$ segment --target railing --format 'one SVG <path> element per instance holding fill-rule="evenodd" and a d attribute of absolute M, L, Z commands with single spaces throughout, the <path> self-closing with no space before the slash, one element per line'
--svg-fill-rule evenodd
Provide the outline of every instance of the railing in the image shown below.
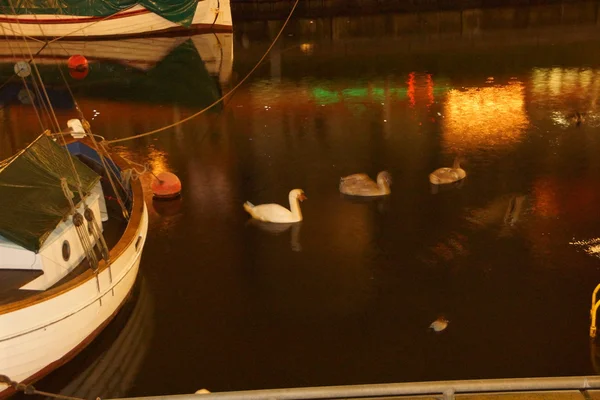
<path fill-rule="evenodd" d="M 590 336 L 591 338 L 595 338 L 596 334 L 596 318 L 597 310 L 600 305 L 600 301 L 597 300 L 597 294 L 600 289 L 600 284 L 598 285 L 597 285 L 592 295 L 592 300 L 590 314 L 591 323 L 590 328 Z"/>
<path fill-rule="evenodd" d="M 432 395 L 443 395 L 444 400 L 454 400 L 455 394 L 483 393 L 494 392 L 555 391 L 600 389 L 600 376 L 583 376 L 579 377 L 522 378 L 514 379 L 468 380 L 383 384 L 342 386 L 314 387 L 228 392 L 200 394 L 172 395 L 132 398 L 126 400 L 298 400 L 321 399 L 350 399 L 399 396 Z"/>

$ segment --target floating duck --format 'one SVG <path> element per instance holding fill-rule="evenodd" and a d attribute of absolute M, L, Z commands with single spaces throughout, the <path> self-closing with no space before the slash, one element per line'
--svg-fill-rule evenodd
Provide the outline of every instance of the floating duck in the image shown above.
<path fill-rule="evenodd" d="M 302 221 L 303 217 L 300 208 L 299 202 L 307 199 L 302 189 L 294 189 L 290 191 L 289 196 L 290 210 L 278 204 L 265 204 L 256 206 L 247 201 L 244 205 L 244 209 L 255 219 L 267 222 L 278 223 L 292 223 Z"/>
<path fill-rule="evenodd" d="M 388 171 L 382 171 L 377 176 L 377 182 L 373 181 L 368 175 L 363 173 L 350 175 L 340 179 L 339 189 L 341 193 L 354 196 L 383 196 L 391 193 L 390 186 L 392 181 L 391 176 Z"/>
<path fill-rule="evenodd" d="M 580 126 L 583 121 L 584 123 L 585 119 L 585 114 L 580 113 L 580 112 L 577 111 L 573 113 L 568 115 L 567 117 L 571 122 L 576 124 L 576 126 Z"/>
<path fill-rule="evenodd" d="M 436 170 L 429 175 L 429 179 L 431 183 L 436 185 L 453 183 L 461 180 L 466 177 L 466 173 L 464 169 L 460 168 L 460 160 L 461 159 L 457 158 L 454 160 L 454 164 L 452 168 L 440 168 Z"/>
<path fill-rule="evenodd" d="M 440 317 L 430 324 L 429 329 L 431 329 L 435 331 L 436 332 L 440 332 L 446 329 L 448 325 L 449 321 L 444 317 Z"/>

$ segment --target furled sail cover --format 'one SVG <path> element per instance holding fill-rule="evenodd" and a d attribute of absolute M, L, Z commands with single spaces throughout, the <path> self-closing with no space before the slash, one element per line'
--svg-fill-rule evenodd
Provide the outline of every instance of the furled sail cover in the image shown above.
<path fill-rule="evenodd" d="M 49 235 L 70 212 L 70 205 L 61 188 L 60 177 L 66 177 L 70 190 L 75 193 L 74 204 L 80 201 L 77 191 L 77 179 L 74 175 L 69 159 L 72 159 L 84 191 L 88 193 L 99 180 L 100 176 L 45 135 L 41 135 L 21 153 L 6 165 L 0 168 L 0 235 L 9 240 L 31 251 L 38 252 Z"/>
<path fill-rule="evenodd" d="M 50 14 L 105 17 L 113 14 L 138 4 L 170 21 L 186 27 L 190 27 L 195 11 L 198 0 L 0 0 L 0 13 L 9 15 L 20 14 Z"/>

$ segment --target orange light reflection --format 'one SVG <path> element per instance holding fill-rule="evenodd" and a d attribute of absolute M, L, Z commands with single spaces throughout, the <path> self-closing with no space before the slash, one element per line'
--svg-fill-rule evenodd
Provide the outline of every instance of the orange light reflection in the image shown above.
<path fill-rule="evenodd" d="M 533 209 L 534 213 L 542 217 L 556 217 L 559 213 L 559 202 L 557 197 L 558 187 L 557 182 L 550 178 L 542 178 L 534 182 L 533 189 L 534 198 Z"/>
<path fill-rule="evenodd" d="M 517 143 L 529 122 L 524 106 L 524 86 L 519 82 L 507 84 L 509 85 L 459 90 L 449 90 L 444 107 L 444 147 L 454 152 L 463 152 L 484 146 L 506 146 Z"/>

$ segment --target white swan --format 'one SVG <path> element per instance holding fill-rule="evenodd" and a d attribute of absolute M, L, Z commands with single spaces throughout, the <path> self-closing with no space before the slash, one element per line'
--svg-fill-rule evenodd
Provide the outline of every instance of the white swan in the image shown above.
<path fill-rule="evenodd" d="M 278 223 L 292 223 L 302 221 L 303 217 L 300 208 L 299 202 L 307 199 L 302 189 L 292 189 L 289 194 L 290 210 L 278 204 L 265 204 L 256 206 L 247 201 L 244 205 L 244 209 L 255 219 L 267 222 Z"/>
<path fill-rule="evenodd" d="M 391 176 L 387 171 L 382 171 L 377 176 L 377 182 L 373 181 L 368 175 L 363 173 L 350 175 L 340 179 L 339 189 L 341 193 L 354 196 L 381 196 L 390 194 Z"/>
<path fill-rule="evenodd" d="M 459 158 L 454 159 L 454 164 L 452 168 L 440 168 L 431 173 L 429 176 L 430 183 L 437 185 L 453 183 L 461 180 L 466 177 L 466 171 L 460 167 L 460 162 Z"/>

